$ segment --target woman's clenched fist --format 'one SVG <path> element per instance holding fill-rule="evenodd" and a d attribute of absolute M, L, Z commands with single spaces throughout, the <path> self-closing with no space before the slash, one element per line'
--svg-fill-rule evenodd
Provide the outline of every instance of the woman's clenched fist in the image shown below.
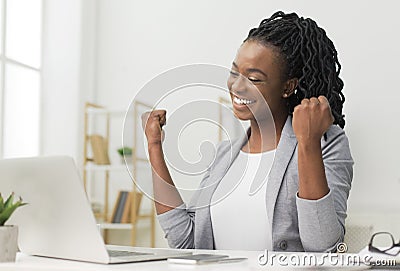
<path fill-rule="evenodd" d="M 292 123 L 294 132 L 299 143 L 302 142 L 308 143 L 311 142 L 320 141 L 325 132 L 329 129 L 329 127 L 333 124 L 334 120 L 328 100 L 325 96 L 320 96 L 317 98 L 313 97 L 309 99 L 303 99 L 301 103 L 294 108 L 293 117 Z"/>
<path fill-rule="evenodd" d="M 147 112 L 146 112 L 142 114 L 141 119 L 142 117 L 142 126 L 144 130 L 146 137 L 147 137 L 148 145 L 155 144 L 159 144 L 163 141 L 164 137 L 164 133 L 162 129 L 166 122 L 166 110 L 155 110 Z"/>

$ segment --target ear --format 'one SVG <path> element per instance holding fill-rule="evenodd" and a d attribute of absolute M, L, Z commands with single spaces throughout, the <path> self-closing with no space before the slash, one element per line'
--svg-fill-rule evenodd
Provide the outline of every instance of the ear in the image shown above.
<path fill-rule="evenodd" d="M 291 96 L 294 92 L 298 85 L 298 80 L 297 78 L 293 78 L 288 80 L 285 82 L 285 87 L 284 91 L 282 95 L 283 98 L 287 98 Z"/>

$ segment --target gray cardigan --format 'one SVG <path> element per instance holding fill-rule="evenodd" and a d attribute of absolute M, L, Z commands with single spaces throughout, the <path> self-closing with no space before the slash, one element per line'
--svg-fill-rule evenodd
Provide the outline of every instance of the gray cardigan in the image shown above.
<path fill-rule="evenodd" d="M 344 237 L 347 203 L 353 175 L 353 162 L 347 137 L 342 129 L 336 125 L 332 125 L 326 134 L 328 139 L 321 139 L 322 153 L 326 175 L 330 191 L 326 196 L 317 200 L 310 200 L 302 199 L 297 196 L 298 186 L 298 168 L 297 141 L 292 126 L 292 117 L 289 116 L 283 129 L 280 141 L 277 147 L 275 157 L 268 179 L 266 195 L 266 205 L 269 221 L 272 231 L 272 245 L 274 251 L 301 251 L 324 252 L 335 251 L 338 243 L 342 242 Z M 218 147 L 215 162 L 209 169 L 203 178 L 188 207 L 184 204 L 157 217 L 171 248 L 178 248 L 215 249 L 210 211 L 210 204 L 212 196 L 221 179 L 238 154 L 241 148 L 247 141 L 248 137 L 244 136 L 232 144 L 224 140 Z M 244 232 L 243 236 L 235 236 L 231 238 L 245 238 L 245 234 L 257 234 Z"/>

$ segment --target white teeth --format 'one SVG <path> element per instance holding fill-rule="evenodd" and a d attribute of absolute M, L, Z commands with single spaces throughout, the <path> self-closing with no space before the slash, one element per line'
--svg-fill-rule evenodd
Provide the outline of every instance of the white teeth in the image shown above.
<path fill-rule="evenodd" d="M 237 97 L 234 97 L 233 100 L 235 103 L 241 105 L 246 104 L 246 105 L 254 103 L 256 101 L 253 101 L 245 99 L 241 99 Z"/>

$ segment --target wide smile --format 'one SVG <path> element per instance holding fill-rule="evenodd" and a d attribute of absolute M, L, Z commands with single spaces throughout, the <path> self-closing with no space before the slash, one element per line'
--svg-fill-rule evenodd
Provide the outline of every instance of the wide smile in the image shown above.
<path fill-rule="evenodd" d="M 239 97 L 233 94 L 232 93 L 234 105 L 235 104 L 240 106 L 241 105 L 250 105 L 255 103 L 256 101 L 251 99 Z"/>

